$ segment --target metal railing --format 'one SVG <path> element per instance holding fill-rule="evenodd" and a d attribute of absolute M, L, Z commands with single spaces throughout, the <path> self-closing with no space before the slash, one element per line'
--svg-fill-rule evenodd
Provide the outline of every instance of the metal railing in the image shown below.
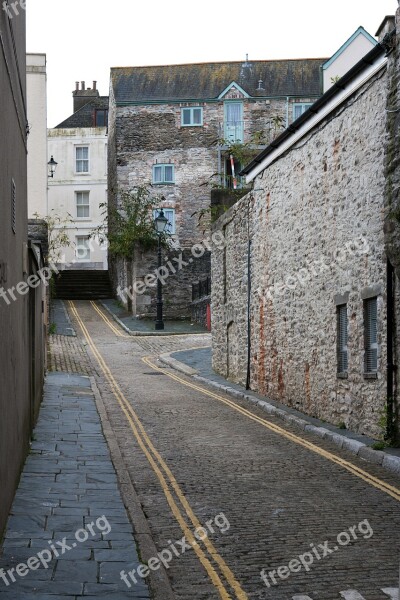
<path fill-rule="evenodd" d="M 199 300 L 210 295 L 211 293 L 211 277 L 207 277 L 207 278 L 199 281 L 192 284 L 192 301 Z"/>
<path fill-rule="evenodd" d="M 237 176 L 234 178 L 230 175 L 220 175 L 220 186 L 226 189 L 243 189 L 251 186 L 247 186 L 245 177 Z M 235 185 L 235 180 L 236 182 L 236 188 Z"/>

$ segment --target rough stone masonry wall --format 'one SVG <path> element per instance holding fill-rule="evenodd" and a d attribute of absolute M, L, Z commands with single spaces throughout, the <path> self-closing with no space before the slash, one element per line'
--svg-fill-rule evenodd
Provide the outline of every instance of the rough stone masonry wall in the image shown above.
<path fill-rule="evenodd" d="M 198 221 L 199 212 L 209 207 L 212 185 L 218 183 L 218 160 L 217 143 L 223 136 L 224 102 L 154 104 L 116 107 L 112 91 L 110 95 L 109 142 L 109 203 L 115 205 L 117 198 L 116 190 L 128 190 L 139 185 L 151 185 L 152 169 L 154 164 L 175 164 L 175 185 L 153 185 L 152 193 L 158 197 L 164 196 L 163 206 L 175 210 L 176 238 L 184 252 L 188 253 L 190 248 L 208 236 L 209 215 L 205 216 L 200 227 Z M 209 275 L 209 270 L 199 271 L 199 263 L 195 261 L 170 278 L 166 287 L 168 298 L 165 308 L 169 317 L 191 317 L 191 282 Z M 268 104 L 263 100 L 244 100 L 243 111 L 245 141 L 250 141 L 252 134 L 267 129 L 277 115 L 285 120 L 287 111 L 292 119 L 293 105 L 287 106 L 286 99 L 271 99 Z M 157 254 L 149 252 L 135 257 L 133 268 L 133 282 L 140 282 L 146 274 L 152 273 Z M 154 316 L 156 288 L 149 288 L 144 295 L 134 297 L 133 311 L 140 316 Z M 181 107 L 203 105 L 203 127 L 181 127 Z M 127 286 L 126 265 L 122 260 L 110 259 L 110 270 L 114 288 Z M 280 132 L 274 130 L 274 135 Z"/>
<path fill-rule="evenodd" d="M 250 387 L 257 392 L 335 424 L 344 423 L 349 429 L 374 436 L 381 434 L 378 423 L 386 403 L 386 332 L 383 325 L 386 317 L 386 258 L 384 248 L 383 218 L 386 70 L 382 71 L 344 105 L 256 178 L 253 190 L 219 219 L 215 226 L 225 232 L 226 246 L 224 250 L 212 249 L 212 292 L 213 366 L 216 371 L 239 383 L 245 383 L 247 366 L 247 270 L 248 240 L 251 240 L 251 282 L 250 329 L 251 334 Z M 378 321 L 379 351 L 377 379 L 364 379 L 363 296 L 378 292 Z M 337 378 L 336 339 L 336 301 L 348 294 L 349 335 L 349 379 Z M 329 266 L 321 268 L 321 259 Z"/>
<path fill-rule="evenodd" d="M 396 13 L 396 29 L 395 36 L 387 39 L 389 52 L 388 61 L 388 79 L 387 118 L 386 122 L 387 130 L 387 141 L 385 151 L 385 173 L 386 177 L 385 200 L 386 208 L 385 237 L 387 255 L 395 272 L 395 321 L 393 345 L 394 356 L 393 363 L 397 365 L 400 352 L 399 342 L 400 338 L 400 305 L 399 301 L 400 293 L 400 156 L 399 152 L 400 142 L 400 6 Z M 394 370 L 394 399 L 393 408 L 394 420 L 397 425 L 397 430 L 394 434 L 400 444 L 400 406 L 398 373 Z"/>
<path fill-rule="evenodd" d="M 400 138 L 400 6 L 396 14 L 396 36 L 391 42 L 393 49 L 389 56 L 388 76 L 387 121 L 386 170 L 386 183 L 385 198 L 388 217 L 385 227 L 387 251 L 391 261 L 396 270 L 396 274 L 400 278 L 400 156 L 399 152 Z"/>

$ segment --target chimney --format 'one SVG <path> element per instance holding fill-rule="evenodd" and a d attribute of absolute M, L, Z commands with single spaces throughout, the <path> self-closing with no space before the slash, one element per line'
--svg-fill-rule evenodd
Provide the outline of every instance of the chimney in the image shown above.
<path fill-rule="evenodd" d="M 100 97 L 99 91 L 97 89 L 97 83 L 95 80 L 93 83 L 93 89 L 87 88 L 85 81 L 81 81 L 81 88 L 79 88 L 79 82 L 76 82 L 76 88 L 73 92 L 73 109 L 74 113 L 80 109 L 88 103 L 93 100 Z"/>
<path fill-rule="evenodd" d="M 379 42 L 383 42 L 382 41 L 386 35 L 392 31 L 395 27 L 395 16 L 387 15 L 383 20 L 377 31 L 375 35 L 378 39 Z"/>

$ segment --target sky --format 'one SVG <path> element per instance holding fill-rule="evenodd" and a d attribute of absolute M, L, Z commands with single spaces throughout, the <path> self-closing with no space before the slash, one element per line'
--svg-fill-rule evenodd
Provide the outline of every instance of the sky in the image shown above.
<path fill-rule="evenodd" d="M 149 0 L 27 0 L 27 52 L 47 53 L 48 93 L 48 126 L 52 128 L 72 114 L 72 94 L 76 81 L 85 81 L 88 88 L 96 80 L 101 95 L 108 95 L 110 68 L 114 66 L 135 66 L 177 64 L 183 63 L 245 60 L 247 53 L 250 60 L 331 57 L 361 24 L 373 37 L 385 15 L 394 14 L 398 6 L 397 0 L 301 0 L 285 0 L 256 2 L 203 0 L 193 3 L 186 0 Z"/>

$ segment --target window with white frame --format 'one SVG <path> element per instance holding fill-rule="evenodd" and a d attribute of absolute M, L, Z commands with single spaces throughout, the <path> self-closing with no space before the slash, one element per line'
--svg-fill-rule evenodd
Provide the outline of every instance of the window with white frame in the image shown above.
<path fill-rule="evenodd" d="M 378 344 L 377 321 L 377 297 L 375 297 L 364 300 L 364 373 L 367 375 L 372 375 L 377 373 L 378 359 Z"/>
<path fill-rule="evenodd" d="M 301 116 L 313 103 L 294 103 L 293 106 L 293 119 L 295 120 Z"/>
<path fill-rule="evenodd" d="M 165 208 L 161 209 L 163 210 L 164 214 L 168 221 L 168 223 L 165 229 L 165 232 L 172 235 L 175 234 L 176 230 L 175 221 L 175 209 Z M 153 219 L 157 218 L 160 213 L 160 209 L 153 211 Z"/>
<path fill-rule="evenodd" d="M 347 374 L 348 368 L 348 317 L 347 304 L 337 306 L 337 371 L 338 375 L 343 375 Z"/>
<path fill-rule="evenodd" d="M 90 241 L 89 236 L 76 236 L 76 257 L 78 261 L 89 261 L 91 256 Z"/>
<path fill-rule="evenodd" d="M 181 126 L 203 126 L 203 107 L 186 107 L 181 109 Z"/>
<path fill-rule="evenodd" d="M 83 218 L 90 218 L 90 214 L 89 191 L 81 191 L 79 192 L 75 192 L 76 200 L 76 215 L 78 219 Z"/>
<path fill-rule="evenodd" d="M 169 184 L 174 183 L 174 164 L 157 164 L 153 166 L 153 184 Z"/>
<path fill-rule="evenodd" d="M 76 173 L 89 173 L 89 146 L 80 146 L 75 148 L 76 154 Z"/>

